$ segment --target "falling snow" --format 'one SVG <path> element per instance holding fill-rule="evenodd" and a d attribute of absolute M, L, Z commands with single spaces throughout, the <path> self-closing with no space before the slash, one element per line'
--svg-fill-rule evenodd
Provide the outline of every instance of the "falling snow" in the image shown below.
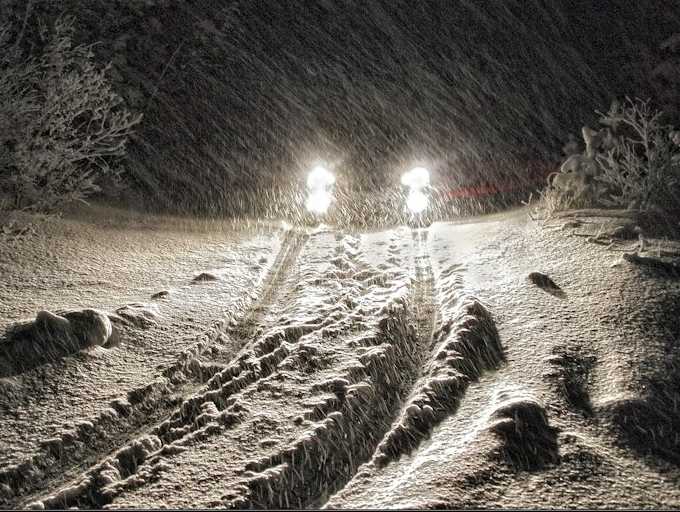
<path fill-rule="evenodd" d="M 647 95 L 680 126 L 677 69 L 680 4 L 661 0 L 406 1 L 301 0 L 251 1 L 94 0 L 67 4 L 76 21 L 78 43 L 96 43 L 92 50 L 128 107 L 144 116 L 130 144 L 120 183 L 106 181 L 92 206 L 78 204 L 19 237 L 0 231 L 0 507 L 45 509 L 318 508 L 336 509 L 445 508 L 680 508 L 680 329 L 680 234 L 676 217 L 635 211 L 573 211 L 544 220 L 535 214 L 535 194 L 550 173 L 584 163 L 576 137 L 614 99 Z M 65 3 L 0 0 L 0 22 L 12 22 L 26 50 L 41 36 L 39 19 L 48 23 L 63 11 Z"/>

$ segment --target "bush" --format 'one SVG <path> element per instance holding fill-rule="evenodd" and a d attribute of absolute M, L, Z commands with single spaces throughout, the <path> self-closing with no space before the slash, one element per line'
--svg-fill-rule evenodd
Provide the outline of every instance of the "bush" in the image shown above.
<path fill-rule="evenodd" d="M 602 128 L 596 131 L 585 126 L 581 132 L 587 149 L 582 153 L 569 156 L 558 171 L 550 176 L 543 197 L 546 203 L 552 210 L 592 206 L 621 207 L 630 209 L 666 211 L 676 206 L 680 184 L 680 133 L 671 126 L 661 124 L 662 112 L 650 108 L 649 101 L 626 99 L 624 105 L 614 102 L 606 115 L 599 112 Z"/>
<path fill-rule="evenodd" d="M 141 115 L 134 115 L 123 107 L 121 97 L 113 91 L 105 76 L 107 68 L 99 69 L 94 66 L 92 47 L 73 44 L 74 18 L 59 17 L 51 30 L 40 27 L 41 43 L 36 55 L 26 55 L 11 25 L 0 25 L 0 212 L 17 211 L 36 213 L 54 213 L 62 206 L 74 200 L 81 200 L 100 189 L 96 180 L 105 175 L 115 175 L 114 162 L 125 153 L 126 142 L 134 126 L 141 120 Z"/>

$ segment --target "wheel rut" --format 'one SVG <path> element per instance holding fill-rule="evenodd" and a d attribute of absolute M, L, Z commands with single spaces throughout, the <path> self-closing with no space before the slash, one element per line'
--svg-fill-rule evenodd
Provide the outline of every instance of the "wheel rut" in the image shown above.
<path fill-rule="evenodd" d="M 375 235 L 358 235 L 324 229 L 305 235 L 289 233 L 265 284 L 243 314 L 227 323 L 210 341 L 187 353 L 187 359 L 164 374 L 166 389 L 152 387 L 140 393 L 134 413 L 156 409 L 163 411 L 140 428 L 129 430 L 115 450 L 92 452 L 87 469 L 79 465 L 81 478 L 53 479 L 41 489 L 36 488 L 20 503 L 25 504 L 42 495 L 35 505 L 50 508 L 155 507 L 155 496 L 174 496 L 169 508 L 320 508 L 363 473 L 362 466 L 384 465 L 417 448 L 439 421 L 454 413 L 468 382 L 499 365 L 503 358 L 492 318 L 480 302 L 466 294 L 458 271 L 454 268 L 435 279 L 427 251 L 427 229 L 400 228 Z M 190 502 L 175 493 L 177 482 L 190 491 Z"/>
<path fill-rule="evenodd" d="M 224 365 L 202 363 L 200 359 L 220 353 L 219 346 L 228 346 L 232 353 L 247 344 L 264 313 L 283 288 L 282 283 L 291 269 L 308 236 L 304 231 L 288 230 L 282 239 L 281 247 L 264 280 L 251 290 L 251 295 L 232 308 L 228 316 L 217 321 L 206 331 L 198 336 L 194 344 L 186 349 L 173 365 L 163 370 L 145 386 L 133 389 L 110 404 L 109 408 L 97 417 L 82 420 L 73 432 L 67 432 L 55 438 L 44 440 L 37 455 L 0 473 L 0 483 L 14 491 L 8 496 L 0 495 L 0 504 L 11 506 L 30 503 L 36 496 L 64 485 L 81 475 L 102 460 L 114 456 L 124 447 L 134 445 L 138 440 L 147 438 L 157 426 L 165 421 L 173 414 L 186 398 L 202 388 L 212 375 L 224 367 Z M 222 358 L 230 356 L 222 353 Z"/>

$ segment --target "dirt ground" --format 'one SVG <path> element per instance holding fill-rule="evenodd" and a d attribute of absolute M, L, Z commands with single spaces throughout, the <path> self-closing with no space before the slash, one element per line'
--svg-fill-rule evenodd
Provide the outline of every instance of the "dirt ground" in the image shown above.
<path fill-rule="evenodd" d="M 0 503 L 3 508 L 379 508 L 680 508 L 680 240 L 677 226 L 623 212 L 575 212 L 547 221 L 531 220 L 529 208 L 486 217 L 435 224 L 426 229 L 397 228 L 361 232 L 327 226 L 295 227 L 280 223 L 205 221 L 145 215 L 97 205 L 79 207 L 27 238 L 2 240 L 0 247 Z"/>

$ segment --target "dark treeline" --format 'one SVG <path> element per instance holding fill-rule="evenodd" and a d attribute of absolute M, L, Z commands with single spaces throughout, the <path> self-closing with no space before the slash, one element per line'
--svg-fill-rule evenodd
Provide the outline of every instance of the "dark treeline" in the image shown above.
<path fill-rule="evenodd" d="M 28 30 L 38 18 L 48 20 L 63 11 L 76 16 L 83 42 L 102 41 L 94 49 L 102 62 L 114 62 L 110 74 L 131 107 L 145 116 L 131 145 L 126 167 L 128 195 L 147 207 L 197 213 L 230 213 L 255 210 L 265 197 L 273 201 L 279 189 L 294 188 L 314 163 L 325 163 L 335 168 L 343 187 L 368 189 L 392 186 L 411 164 L 427 164 L 446 184 L 466 184 L 493 168 L 510 176 L 521 173 L 525 162 L 555 159 L 568 135 L 596 119 L 594 111 L 605 109 L 615 97 L 656 94 L 649 78 L 659 54 L 659 44 L 680 30 L 680 3 L 661 0 L 606 0 L 595 2 L 572 0 L 465 0 L 381 1 L 333 0 L 163 1 L 65 0 L 33 3 Z M 5 0 L 3 17 L 22 24 L 26 3 Z"/>

